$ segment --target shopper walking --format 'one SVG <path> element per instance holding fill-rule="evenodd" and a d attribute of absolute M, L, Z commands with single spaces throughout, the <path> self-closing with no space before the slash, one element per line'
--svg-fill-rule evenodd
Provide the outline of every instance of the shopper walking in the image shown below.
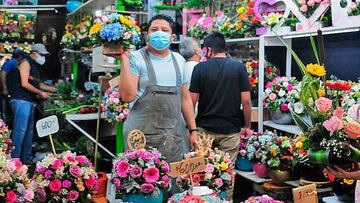
<path fill-rule="evenodd" d="M 204 132 L 214 137 L 214 147 L 218 147 L 221 150 L 229 153 L 232 161 L 236 160 L 240 143 L 240 137 L 239 133 L 246 135 L 250 135 L 251 131 L 251 111 L 250 84 L 248 78 L 248 74 L 244 66 L 241 62 L 237 62 L 231 59 L 226 56 L 226 45 L 224 35 L 215 31 L 206 37 L 203 44 L 207 51 L 206 56 L 210 59 L 195 66 L 192 76 L 190 90 L 193 103 L 199 102 L 198 109 L 198 114 L 196 118 L 197 125 L 200 129 L 200 132 Z M 241 105 L 244 113 L 244 126 L 241 121 L 242 116 Z M 243 125 L 245 129 L 241 129 Z"/>
<path fill-rule="evenodd" d="M 7 84 L 11 98 L 10 102 L 14 116 L 14 121 L 12 135 L 13 144 L 15 148 L 12 152 L 12 158 L 20 158 L 23 163 L 30 163 L 32 156 L 32 144 L 34 120 L 34 109 L 37 98 L 37 95 L 43 99 L 48 99 L 52 94 L 47 92 L 55 92 L 56 88 L 48 86 L 40 82 L 37 64 L 41 65 L 45 63 L 45 57 L 44 55 L 48 53 L 44 45 L 40 44 L 35 44 L 32 48 L 29 56 L 27 56 L 22 60 L 18 62 L 18 67 L 9 73 L 7 77 Z"/>
<path fill-rule="evenodd" d="M 157 15 L 150 20 L 149 24 L 147 41 L 149 45 L 140 50 L 131 52 L 131 54 L 127 51 L 121 55 L 116 57 L 121 60 L 121 69 L 119 89 L 123 100 L 127 102 L 131 102 L 131 107 L 129 115 L 124 125 L 124 133 L 125 139 L 131 130 L 139 129 L 145 133 L 147 141 L 147 146 L 157 148 L 166 157 L 168 162 L 172 162 L 181 160 L 183 155 L 186 151 L 186 142 L 190 142 L 190 146 L 194 148 L 197 137 L 196 130 L 197 132 L 194 116 L 194 109 L 188 89 L 188 83 L 189 79 L 186 75 L 185 70 L 185 60 L 180 54 L 170 51 L 169 46 L 171 42 L 174 38 L 173 33 L 173 20 L 169 17 L 165 15 Z M 187 135 L 184 122 L 181 113 L 183 114 L 189 129 L 189 135 Z"/>
<path fill-rule="evenodd" d="M 200 62 L 201 58 L 201 50 L 200 48 L 197 40 L 191 37 L 186 37 L 180 42 L 179 47 L 179 51 L 182 56 L 186 59 L 185 69 L 186 75 L 190 78 L 189 85 L 190 86 L 191 81 L 191 77 L 194 67 Z"/>

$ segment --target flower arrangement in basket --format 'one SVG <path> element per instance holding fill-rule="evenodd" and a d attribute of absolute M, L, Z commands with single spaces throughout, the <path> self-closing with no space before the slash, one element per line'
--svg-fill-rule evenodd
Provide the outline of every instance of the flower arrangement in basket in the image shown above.
<path fill-rule="evenodd" d="M 206 153 L 198 151 L 196 152 L 190 152 L 185 155 L 185 159 L 189 159 L 197 157 L 204 156 L 205 160 L 206 167 L 204 172 L 196 173 L 192 174 L 192 178 L 195 186 L 206 186 L 218 194 L 227 191 L 233 184 L 235 175 L 233 171 L 234 165 L 230 159 L 229 154 L 217 149 L 213 149 L 215 150 L 210 150 Z M 191 183 L 190 179 L 190 175 L 188 175 L 177 178 L 177 182 L 180 187 L 185 190 L 189 189 Z"/>
<path fill-rule="evenodd" d="M 91 29 L 91 33 L 95 33 L 93 36 L 103 43 L 104 47 L 103 52 L 104 55 L 121 54 L 123 53 L 124 48 L 126 49 L 134 47 L 140 40 L 140 28 L 136 25 L 136 21 L 130 16 L 121 15 L 117 13 L 110 13 L 112 14 L 102 16 L 102 18 L 94 21 L 94 24 Z M 97 33 L 94 31 L 98 31 Z"/>
<path fill-rule="evenodd" d="M 103 100 L 102 107 L 102 111 L 106 113 L 107 120 L 110 122 L 117 121 L 117 122 L 121 121 L 125 121 L 129 113 L 129 104 L 122 101 L 118 88 L 109 88 L 105 93 Z"/>
<path fill-rule="evenodd" d="M 250 60 L 246 62 L 245 66 L 249 75 L 249 80 L 251 85 L 253 89 L 253 91 L 257 92 L 258 88 L 259 76 L 259 62 L 256 60 Z M 280 73 L 278 68 L 269 63 L 268 62 L 265 69 L 264 82 L 265 86 L 267 83 L 272 81 L 273 79 L 279 75 L 279 73 Z"/>
<path fill-rule="evenodd" d="M 36 197 L 37 202 L 91 202 L 92 196 L 97 192 L 98 184 L 98 178 L 91 162 L 84 156 L 68 151 L 58 155 L 50 154 L 45 157 L 42 161 L 37 163 L 33 180 L 36 190 Z"/>
<path fill-rule="evenodd" d="M 189 27 L 187 33 L 188 36 L 198 39 L 201 39 L 209 33 L 212 32 L 213 28 L 214 21 L 212 17 L 204 16 L 203 16 L 199 18 L 200 19 L 194 18 L 189 21 Z"/>
<path fill-rule="evenodd" d="M 115 187 L 117 195 L 123 196 L 130 194 L 142 194 L 152 196 L 157 196 L 162 193 L 162 191 L 168 188 L 170 183 L 170 167 L 169 165 L 159 151 L 154 149 L 147 150 L 139 149 L 140 150 L 128 151 L 120 154 L 113 163 L 112 179 L 111 180 Z"/>
<path fill-rule="evenodd" d="M 299 87 L 297 87 L 298 81 L 294 78 L 280 77 L 276 77 L 273 81 L 266 84 L 266 88 L 264 94 L 264 107 L 267 109 L 274 111 L 280 111 L 284 113 L 289 113 L 291 104 L 295 99 L 299 98 Z"/>
<path fill-rule="evenodd" d="M 10 139 L 11 132 L 8 128 L 8 127 L 5 122 L 1 119 L 0 120 L 0 154 L 2 154 L 9 155 L 12 149 L 13 149 L 12 142 L 11 137 Z"/>
<path fill-rule="evenodd" d="M 271 197 L 267 195 L 264 195 L 260 196 L 254 196 L 250 197 L 242 203 L 283 203 L 283 201 L 276 200 Z"/>
<path fill-rule="evenodd" d="M 185 192 L 176 194 L 169 199 L 168 203 L 186 203 L 190 202 L 203 203 L 229 203 L 229 201 L 223 200 L 219 197 L 218 197 L 216 193 L 207 195 L 194 195 L 192 192 L 186 191 Z"/>
<path fill-rule="evenodd" d="M 8 159 L 6 154 L 0 153 L 0 189 L 1 187 L 0 194 L 0 202 L 12 203 L 23 202 L 33 202 L 34 198 L 34 192 L 31 186 L 30 181 L 28 178 L 28 172 L 27 174 L 28 169 L 26 165 L 22 165 L 22 163 L 17 159 Z"/>

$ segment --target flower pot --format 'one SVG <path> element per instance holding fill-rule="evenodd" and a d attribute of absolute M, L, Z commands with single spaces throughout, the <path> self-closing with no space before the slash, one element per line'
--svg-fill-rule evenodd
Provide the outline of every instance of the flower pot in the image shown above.
<path fill-rule="evenodd" d="M 333 191 L 338 200 L 342 202 L 354 202 L 355 194 L 356 180 L 355 182 L 354 180 L 352 184 L 348 184 L 343 181 L 344 180 L 340 180 L 335 182 L 334 181 L 333 190 Z"/>
<path fill-rule="evenodd" d="M 253 169 L 253 165 L 251 161 L 246 157 L 242 157 L 240 154 L 237 158 L 236 162 L 236 166 L 238 170 L 245 171 L 252 171 Z"/>
<path fill-rule="evenodd" d="M 287 181 L 291 180 L 291 174 L 290 170 L 286 170 L 272 169 L 271 171 L 270 169 L 269 175 L 272 180 L 273 183 L 277 185 L 284 185 L 285 181 Z"/>
<path fill-rule="evenodd" d="M 105 55 L 120 55 L 124 53 L 124 47 L 122 45 L 113 43 L 104 43 L 103 45 L 103 49 L 102 54 Z"/>
<path fill-rule="evenodd" d="M 127 202 L 145 203 L 162 203 L 163 201 L 163 193 L 161 190 L 160 192 L 154 195 L 136 194 L 126 194 L 121 197 L 122 201 Z"/>
<path fill-rule="evenodd" d="M 228 198 L 227 192 L 222 192 L 218 194 L 218 198 L 219 197 L 225 200 Z"/>
<path fill-rule="evenodd" d="M 268 178 L 269 176 L 268 172 L 268 168 L 262 163 L 258 162 L 260 163 L 257 163 L 253 164 L 253 169 L 256 175 L 261 178 Z"/>
<path fill-rule="evenodd" d="M 270 112 L 271 118 L 273 122 L 278 124 L 285 125 L 291 124 L 293 123 L 293 119 L 290 113 L 284 113 L 279 110 L 275 110 L 274 112 L 274 110 Z"/>
<path fill-rule="evenodd" d="M 73 12 L 80 7 L 82 3 L 81 1 L 73 0 L 68 0 L 66 3 L 66 7 L 68 12 L 70 13 Z"/>
<path fill-rule="evenodd" d="M 98 188 L 97 193 L 92 197 L 97 198 L 106 197 L 107 185 L 107 178 L 106 173 L 100 172 L 96 173 L 98 174 Z"/>

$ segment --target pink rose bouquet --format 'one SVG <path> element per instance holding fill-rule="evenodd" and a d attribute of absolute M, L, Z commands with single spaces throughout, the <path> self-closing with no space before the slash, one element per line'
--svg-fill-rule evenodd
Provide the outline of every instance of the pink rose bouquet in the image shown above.
<path fill-rule="evenodd" d="M 283 203 L 283 201 L 279 201 L 274 199 L 271 197 L 267 195 L 264 195 L 260 196 L 254 196 L 250 197 L 242 203 Z"/>
<path fill-rule="evenodd" d="M 129 113 L 129 104 L 122 101 L 120 93 L 118 89 L 119 88 L 109 88 L 105 93 L 103 100 L 102 107 L 102 111 L 107 113 L 106 114 L 107 120 L 110 122 L 115 121 L 119 122 L 120 121 L 125 121 Z"/>
<path fill-rule="evenodd" d="M 22 165 L 22 163 L 17 159 L 8 159 L 6 154 L 0 153 L 0 202 L 12 203 L 33 202 L 34 198 L 34 192 L 31 187 L 30 181 L 28 178 L 28 172 L 27 174 L 28 169 L 26 165 Z"/>
<path fill-rule="evenodd" d="M 113 162 L 112 182 L 116 189 L 117 194 L 121 196 L 125 194 L 137 194 L 142 193 L 146 195 L 154 195 L 159 194 L 161 190 L 168 188 L 170 183 L 170 167 L 169 165 L 159 151 L 154 149 L 146 150 L 126 151 L 125 153 L 119 154 L 118 158 Z"/>
<path fill-rule="evenodd" d="M 168 203 L 209 203 L 229 203 L 229 201 L 224 200 L 219 197 L 218 197 L 216 193 L 208 195 L 204 195 L 200 196 L 192 194 L 192 192 L 186 191 L 182 193 L 178 193 L 171 197 Z"/>
<path fill-rule="evenodd" d="M 232 185 L 234 181 L 235 174 L 233 170 L 234 165 L 230 159 L 230 156 L 226 153 L 217 149 L 209 151 L 206 155 L 202 152 L 196 151 L 198 152 L 190 152 L 185 155 L 185 159 L 196 158 L 194 157 L 204 156 L 205 158 L 206 168 L 204 172 L 192 174 L 193 181 L 196 186 L 207 186 L 215 192 L 219 194 L 220 193 L 228 190 Z M 178 185 L 185 190 L 189 190 L 191 182 L 190 179 L 190 175 L 179 177 L 177 180 Z"/>
<path fill-rule="evenodd" d="M 1 119 L 0 120 L 0 153 L 5 153 L 3 154 L 9 155 L 12 149 L 13 149 L 12 142 L 11 137 L 10 139 L 11 132 L 8 128 L 8 127 L 5 122 Z"/>
<path fill-rule="evenodd" d="M 37 163 L 33 180 L 33 182 L 36 188 L 36 198 L 38 202 L 91 202 L 92 195 L 97 192 L 98 184 L 98 178 L 91 162 L 84 156 L 67 151 L 57 156 L 50 154 L 41 161 Z"/>

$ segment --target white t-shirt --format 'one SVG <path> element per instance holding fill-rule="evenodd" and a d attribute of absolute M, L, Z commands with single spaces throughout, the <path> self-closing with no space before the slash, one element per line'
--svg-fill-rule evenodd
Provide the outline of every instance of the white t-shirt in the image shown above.
<path fill-rule="evenodd" d="M 187 63 L 186 61 L 185 68 L 185 72 L 187 76 L 189 79 L 189 87 L 190 89 L 191 79 L 192 73 L 194 69 L 194 67 L 199 63 L 195 61 L 188 61 Z"/>

